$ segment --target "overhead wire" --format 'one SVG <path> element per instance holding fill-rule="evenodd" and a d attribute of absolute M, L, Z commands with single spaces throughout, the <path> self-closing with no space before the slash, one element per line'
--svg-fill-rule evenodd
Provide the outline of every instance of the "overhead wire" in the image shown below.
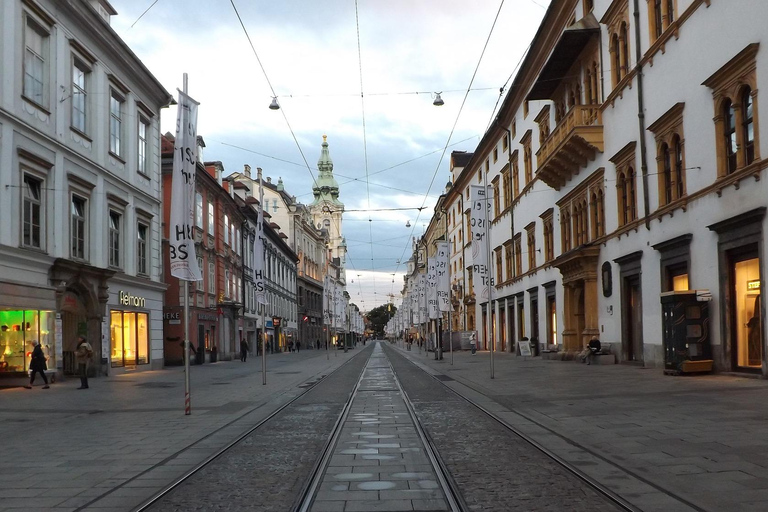
<path fill-rule="evenodd" d="M 479 68 L 502 9 L 504 4 L 504 0 L 501 1 L 488 35 L 468 86 L 453 125 L 450 132 L 439 161 L 434 172 L 428 189 L 423 201 L 422 206 L 426 204 L 427 198 L 438 172 L 446 151 L 457 125 L 473 83 L 475 79 Z M 421 212 L 420 210 L 413 225 L 409 239 L 413 237 Z M 409 240 L 404 247 L 403 251 L 399 260 L 402 261 L 408 247 Z"/>

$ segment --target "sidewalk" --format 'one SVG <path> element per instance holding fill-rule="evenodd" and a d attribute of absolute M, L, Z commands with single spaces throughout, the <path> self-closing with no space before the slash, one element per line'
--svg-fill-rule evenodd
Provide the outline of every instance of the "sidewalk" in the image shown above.
<path fill-rule="evenodd" d="M 44 391 L 40 383 L 31 390 L 16 388 L 0 391 L 0 437 L 5 448 L 0 463 L 0 511 L 69 511 L 88 505 L 84 510 L 119 511 L 129 510 L 231 441 L 243 431 L 301 392 L 306 385 L 329 373 L 361 350 L 329 351 L 306 350 L 301 353 L 267 354 L 267 386 L 262 385 L 261 357 L 249 357 L 248 362 L 228 361 L 191 367 L 191 416 L 184 416 L 184 367 L 90 379 L 90 390 L 77 390 L 80 381 L 76 378 L 59 381 Z M 105 494 L 97 503 L 89 503 Z M 162 461 L 162 467 L 151 469 Z"/>
<path fill-rule="evenodd" d="M 435 361 L 433 352 L 427 356 L 398 347 L 401 353 L 433 373 L 442 374 L 441 380 L 462 394 L 478 402 L 567 460 L 575 463 L 585 472 L 639 504 L 643 510 L 671 510 L 660 505 L 665 490 L 683 497 L 692 506 L 704 510 L 768 510 L 768 381 L 721 375 L 667 376 L 660 370 L 621 365 L 586 365 L 573 361 L 549 361 L 538 358 L 524 358 L 505 353 L 494 353 L 495 379 L 490 380 L 490 357 L 488 352 L 454 352 L 454 365 L 450 365 L 450 353 L 446 352 L 442 361 Z M 618 473 L 616 466 L 623 468 L 629 475 Z"/>

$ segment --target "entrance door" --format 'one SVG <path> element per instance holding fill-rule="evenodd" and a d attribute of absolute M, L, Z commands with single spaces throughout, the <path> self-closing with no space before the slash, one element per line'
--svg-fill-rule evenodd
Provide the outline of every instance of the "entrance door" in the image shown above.
<path fill-rule="evenodd" d="M 557 327 L 556 304 L 556 297 L 552 295 L 547 297 L 547 339 L 546 341 L 547 345 L 553 345 L 557 344 Z"/>
<path fill-rule="evenodd" d="M 743 370 L 760 370 L 762 366 L 763 351 L 762 344 L 761 289 L 759 260 L 755 250 L 732 258 L 730 271 L 732 284 L 731 324 L 732 328 L 731 345 L 731 351 L 734 367 Z"/>
<path fill-rule="evenodd" d="M 639 362 L 643 361 L 642 315 L 642 307 L 640 277 L 639 275 L 625 277 L 624 296 L 624 317 L 625 321 L 623 347 L 625 361 L 635 361 Z"/>
<path fill-rule="evenodd" d="M 63 353 L 63 371 L 65 375 L 74 375 L 77 371 L 76 363 L 74 354 L 77 344 L 78 337 L 82 335 L 87 338 L 87 321 L 85 315 L 71 312 L 64 311 L 62 314 L 62 331 Z"/>
<path fill-rule="evenodd" d="M 538 303 L 538 299 L 531 299 L 531 341 L 536 343 L 536 351 L 538 352 L 539 349 L 538 344 L 540 343 L 539 334 L 539 318 Z"/>
<path fill-rule="evenodd" d="M 503 305 L 499 308 L 500 322 L 499 328 L 500 338 L 500 351 L 506 352 L 506 335 L 507 331 L 506 326 L 506 318 L 505 309 Z"/>

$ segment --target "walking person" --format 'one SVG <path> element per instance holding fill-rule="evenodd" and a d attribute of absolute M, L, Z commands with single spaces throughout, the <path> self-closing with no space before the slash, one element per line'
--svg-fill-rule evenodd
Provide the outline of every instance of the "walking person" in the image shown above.
<path fill-rule="evenodd" d="M 47 369 L 46 360 L 45 356 L 39 343 L 35 339 L 32 343 L 34 347 L 32 353 L 29 367 L 30 371 L 30 380 L 29 385 L 23 386 L 27 389 L 31 389 L 37 373 L 40 373 L 43 379 L 44 383 L 43 389 L 49 389 L 48 379 L 45 373 Z"/>
<path fill-rule="evenodd" d="M 81 385 L 78 389 L 89 389 L 87 372 L 90 360 L 93 354 L 93 350 L 91 346 L 83 336 L 78 336 L 78 342 L 75 353 L 78 370 L 78 374 L 80 377 Z"/>
<path fill-rule="evenodd" d="M 476 334 L 472 333 L 470 337 L 470 340 L 471 354 L 474 355 L 476 354 L 476 349 L 477 345 Z"/>
<path fill-rule="evenodd" d="M 297 353 L 300 352 L 301 344 L 301 343 L 298 339 L 295 343 L 295 349 Z"/>
<path fill-rule="evenodd" d="M 242 362 L 246 362 L 248 351 L 248 344 L 246 340 L 241 338 L 240 343 L 240 358 Z"/>

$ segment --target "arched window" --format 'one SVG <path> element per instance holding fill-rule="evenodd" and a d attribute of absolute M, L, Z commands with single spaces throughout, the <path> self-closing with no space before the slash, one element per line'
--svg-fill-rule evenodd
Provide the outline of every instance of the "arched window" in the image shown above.
<path fill-rule="evenodd" d="M 593 61 L 592 68 L 592 75 L 593 85 L 592 85 L 594 104 L 598 104 L 600 100 L 598 81 L 599 76 L 598 73 L 598 63 Z"/>
<path fill-rule="evenodd" d="M 617 33 L 613 35 L 611 44 L 613 52 L 613 70 L 614 86 L 616 86 L 621 79 L 621 47 L 619 39 L 619 35 Z"/>
<path fill-rule="evenodd" d="M 627 210 L 628 212 L 627 216 L 629 221 L 633 221 L 637 218 L 636 209 L 636 190 L 635 186 L 636 180 L 636 175 L 635 170 L 630 166 L 627 173 L 627 199 L 629 202 Z"/>
<path fill-rule="evenodd" d="M 654 2 L 653 12 L 654 16 L 654 30 L 655 40 L 662 35 L 663 29 L 662 4 L 662 0 L 653 0 Z"/>
<path fill-rule="evenodd" d="M 588 68 L 585 73 L 585 77 L 584 81 L 585 87 L 585 100 L 587 104 L 594 104 L 593 98 L 592 85 L 591 70 Z"/>
<path fill-rule="evenodd" d="M 667 26 L 668 26 L 675 21 L 675 17 L 674 0 L 667 0 Z"/>
<path fill-rule="evenodd" d="M 663 192 L 664 190 L 663 204 L 669 204 L 674 200 L 673 189 L 672 160 L 669 146 L 664 142 L 660 147 L 659 151 L 661 160 L 661 171 L 663 178 Z"/>
<path fill-rule="evenodd" d="M 620 172 L 617 177 L 617 184 L 616 184 L 618 196 L 619 219 L 622 226 L 628 222 L 627 215 L 627 206 L 628 202 L 626 180 L 624 172 Z"/>
<path fill-rule="evenodd" d="M 726 168 L 728 175 L 736 170 L 737 162 L 736 124 L 735 119 L 735 110 L 731 101 L 727 98 L 723 104 L 722 111 L 724 122 L 724 142 L 726 161 Z"/>
<path fill-rule="evenodd" d="M 742 130 L 743 143 L 745 151 L 745 164 L 747 165 L 753 162 L 755 157 L 754 138 L 753 98 L 749 87 L 745 87 L 741 93 L 741 102 Z"/>
<path fill-rule="evenodd" d="M 621 40 L 622 60 L 622 64 L 621 73 L 622 79 L 628 73 L 629 69 L 629 38 L 628 27 L 626 23 L 621 23 Z"/>
<path fill-rule="evenodd" d="M 605 233 L 605 205 L 604 196 L 602 188 L 597 190 L 597 229 L 596 227 L 597 236 L 603 236 Z"/>
<path fill-rule="evenodd" d="M 589 212 L 587 200 L 583 198 L 581 206 L 581 219 L 582 227 L 581 229 L 583 238 L 582 243 L 588 243 L 590 239 L 589 232 L 589 219 L 588 212 Z"/>
<path fill-rule="evenodd" d="M 684 196 L 684 175 L 683 160 L 682 143 L 679 136 L 675 135 L 672 142 L 674 161 L 674 171 L 675 199 L 678 199 Z"/>

